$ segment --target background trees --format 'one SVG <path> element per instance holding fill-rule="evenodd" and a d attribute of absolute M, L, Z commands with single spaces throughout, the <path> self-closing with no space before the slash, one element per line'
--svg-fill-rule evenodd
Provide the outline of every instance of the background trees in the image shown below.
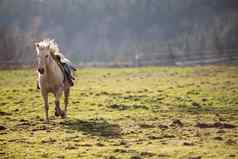
<path fill-rule="evenodd" d="M 224 1 L 216 0 L 211 1 L 203 0 L 184 0 L 180 1 L 174 0 L 75 0 L 20 0 L 0 0 L 0 63 L 8 61 L 15 63 L 20 63 L 29 64 L 33 63 L 34 52 L 32 46 L 32 42 L 48 37 L 55 38 L 64 53 L 71 57 L 75 63 L 134 63 L 137 59 L 143 64 L 149 63 L 154 64 L 174 64 L 178 62 L 186 62 L 203 63 L 207 60 L 211 62 L 222 57 L 230 57 L 228 62 L 236 56 L 238 36 L 238 2 L 235 0 Z"/>

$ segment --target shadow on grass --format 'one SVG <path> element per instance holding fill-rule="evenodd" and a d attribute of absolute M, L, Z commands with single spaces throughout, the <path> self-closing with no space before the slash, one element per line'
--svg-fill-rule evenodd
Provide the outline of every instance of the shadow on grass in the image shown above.
<path fill-rule="evenodd" d="M 72 120 L 65 121 L 63 124 L 65 129 L 68 129 L 80 131 L 84 132 L 90 135 L 97 136 L 105 137 L 108 138 L 112 138 L 119 137 L 121 133 L 121 129 L 119 125 L 110 123 L 105 120 L 101 119 L 100 120 L 96 119 L 92 119 L 88 121 L 81 120 L 77 119 L 70 119 Z"/>

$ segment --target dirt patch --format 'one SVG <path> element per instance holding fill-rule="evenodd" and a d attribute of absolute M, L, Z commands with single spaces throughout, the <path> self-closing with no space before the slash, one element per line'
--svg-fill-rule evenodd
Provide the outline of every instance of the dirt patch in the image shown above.
<path fill-rule="evenodd" d="M 119 104 L 113 104 L 108 107 L 110 108 L 120 110 L 125 110 L 129 109 L 129 107 L 125 105 Z"/>
<path fill-rule="evenodd" d="M 237 156 L 235 154 L 231 154 L 230 153 L 229 157 L 233 158 Z"/>
<path fill-rule="evenodd" d="M 183 145 L 186 146 L 194 146 L 194 143 L 192 142 L 184 142 Z"/>
<path fill-rule="evenodd" d="M 155 140 L 162 139 L 164 137 L 155 135 L 151 135 L 147 137 L 151 140 Z"/>
<path fill-rule="evenodd" d="M 75 144 L 75 146 L 86 147 L 92 147 L 94 145 L 90 144 L 84 143 L 86 144 Z"/>
<path fill-rule="evenodd" d="M 191 157 L 187 158 L 189 159 L 202 159 L 202 157 L 200 156 L 193 156 Z"/>
<path fill-rule="evenodd" d="M 75 145 L 69 144 L 65 147 L 66 150 L 70 150 L 77 149 L 77 147 Z"/>
<path fill-rule="evenodd" d="M 129 95 L 127 96 L 122 96 L 123 99 L 127 100 L 138 101 L 147 97 L 146 95 Z"/>
<path fill-rule="evenodd" d="M 167 134 L 163 135 L 163 138 L 175 138 L 176 136 L 172 134 Z"/>
<path fill-rule="evenodd" d="M 0 131 L 8 129 L 4 126 L 0 125 Z"/>
<path fill-rule="evenodd" d="M 131 156 L 130 159 L 144 159 L 139 155 L 133 155 L 135 156 Z"/>
<path fill-rule="evenodd" d="M 158 155 L 158 157 L 163 158 L 169 158 L 171 156 L 168 154 L 162 153 Z"/>
<path fill-rule="evenodd" d="M 185 125 L 178 119 L 173 119 L 171 123 L 170 124 L 171 127 L 183 127 Z"/>
<path fill-rule="evenodd" d="M 219 140 L 220 141 L 224 139 L 220 136 L 216 136 L 215 138 L 214 136 L 214 140 Z"/>
<path fill-rule="evenodd" d="M 21 119 L 19 123 L 15 125 L 16 128 L 21 129 L 28 129 L 33 126 L 31 122 L 27 120 Z"/>
<path fill-rule="evenodd" d="M 39 125 L 37 126 L 32 128 L 31 131 L 37 131 L 44 130 L 48 130 L 48 127 L 45 125 Z"/>
<path fill-rule="evenodd" d="M 7 116 L 11 115 L 11 113 L 7 113 L 7 112 L 0 111 L 0 116 Z"/>
<path fill-rule="evenodd" d="M 144 109 L 148 110 L 149 108 L 143 105 L 132 105 L 131 107 L 134 109 Z"/>
<path fill-rule="evenodd" d="M 221 129 L 222 130 L 219 130 L 215 133 L 219 134 L 223 134 L 227 132 L 225 130 Z"/>
<path fill-rule="evenodd" d="M 66 156 L 61 155 L 56 157 L 59 159 L 64 159 L 65 157 Z"/>
<path fill-rule="evenodd" d="M 95 144 L 97 145 L 95 146 L 103 147 L 106 145 L 100 142 L 99 142 Z"/>
<path fill-rule="evenodd" d="M 198 123 L 194 126 L 200 128 L 214 128 L 227 129 L 231 129 L 236 127 L 236 126 L 231 124 L 218 122 L 214 122 L 216 123 Z"/>
<path fill-rule="evenodd" d="M 159 124 L 158 126 L 161 130 L 165 130 L 169 128 L 169 126 L 163 124 Z"/>
<path fill-rule="evenodd" d="M 7 141 L 10 143 L 19 143 L 30 144 L 34 144 L 34 142 L 30 141 L 29 141 L 25 138 L 20 138 L 22 139 L 18 138 L 20 139 L 11 139 Z"/>
<path fill-rule="evenodd" d="M 145 151 L 143 152 L 141 152 L 140 155 L 144 157 L 152 157 L 156 155 L 156 154 L 151 152 Z"/>
<path fill-rule="evenodd" d="M 104 92 L 96 93 L 95 96 L 102 96 L 100 95 L 104 96 L 108 96 L 117 97 L 123 95 L 120 93 L 114 93 L 108 92 L 102 91 Z"/>
<path fill-rule="evenodd" d="M 107 107 L 110 107 L 108 108 L 116 109 L 122 111 L 122 110 L 135 109 L 147 109 L 149 108 L 143 105 L 135 105 L 137 104 L 131 105 L 117 104 L 113 104 Z"/>
<path fill-rule="evenodd" d="M 43 139 L 41 142 L 41 143 L 46 144 L 47 143 L 48 144 L 52 144 L 56 142 L 56 139 L 50 138 L 46 139 Z"/>
<path fill-rule="evenodd" d="M 236 145 L 237 143 L 235 140 L 229 139 L 225 142 L 227 145 Z"/>
<path fill-rule="evenodd" d="M 114 156 L 108 156 L 110 157 L 106 157 L 106 159 L 118 159 Z"/>
<path fill-rule="evenodd" d="M 123 149 L 118 149 L 120 148 L 116 149 L 115 148 L 114 152 L 119 153 L 129 153 L 129 150 Z"/>
<path fill-rule="evenodd" d="M 156 127 L 153 123 L 149 124 L 151 123 L 140 123 L 138 124 L 140 128 L 146 128 L 144 129 L 149 128 L 155 128 Z"/>

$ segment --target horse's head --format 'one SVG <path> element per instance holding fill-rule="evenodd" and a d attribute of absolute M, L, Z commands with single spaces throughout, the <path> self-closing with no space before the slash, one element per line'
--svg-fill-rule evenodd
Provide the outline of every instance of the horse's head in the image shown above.
<path fill-rule="evenodd" d="M 50 52 L 50 45 L 47 43 L 41 42 L 37 42 L 39 43 L 35 43 L 35 47 L 37 55 L 38 67 L 38 71 L 40 74 L 44 74 L 45 70 L 46 70 L 46 66 L 50 63 L 51 59 Z"/>

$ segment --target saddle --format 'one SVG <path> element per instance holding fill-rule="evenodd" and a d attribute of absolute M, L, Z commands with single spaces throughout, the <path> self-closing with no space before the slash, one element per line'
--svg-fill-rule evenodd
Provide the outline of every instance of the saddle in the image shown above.
<path fill-rule="evenodd" d="M 52 57 L 58 65 L 63 73 L 64 77 L 64 82 L 66 79 L 69 83 L 71 87 L 72 86 L 74 85 L 73 80 L 75 80 L 75 77 L 73 76 L 73 72 L 77 71 L 76 70 L 75 66 L 73 65 L 71 61 L 64 57 L 62 54 L 58 53 L 52 53 L 51 51 L 51 55 Z"/>

